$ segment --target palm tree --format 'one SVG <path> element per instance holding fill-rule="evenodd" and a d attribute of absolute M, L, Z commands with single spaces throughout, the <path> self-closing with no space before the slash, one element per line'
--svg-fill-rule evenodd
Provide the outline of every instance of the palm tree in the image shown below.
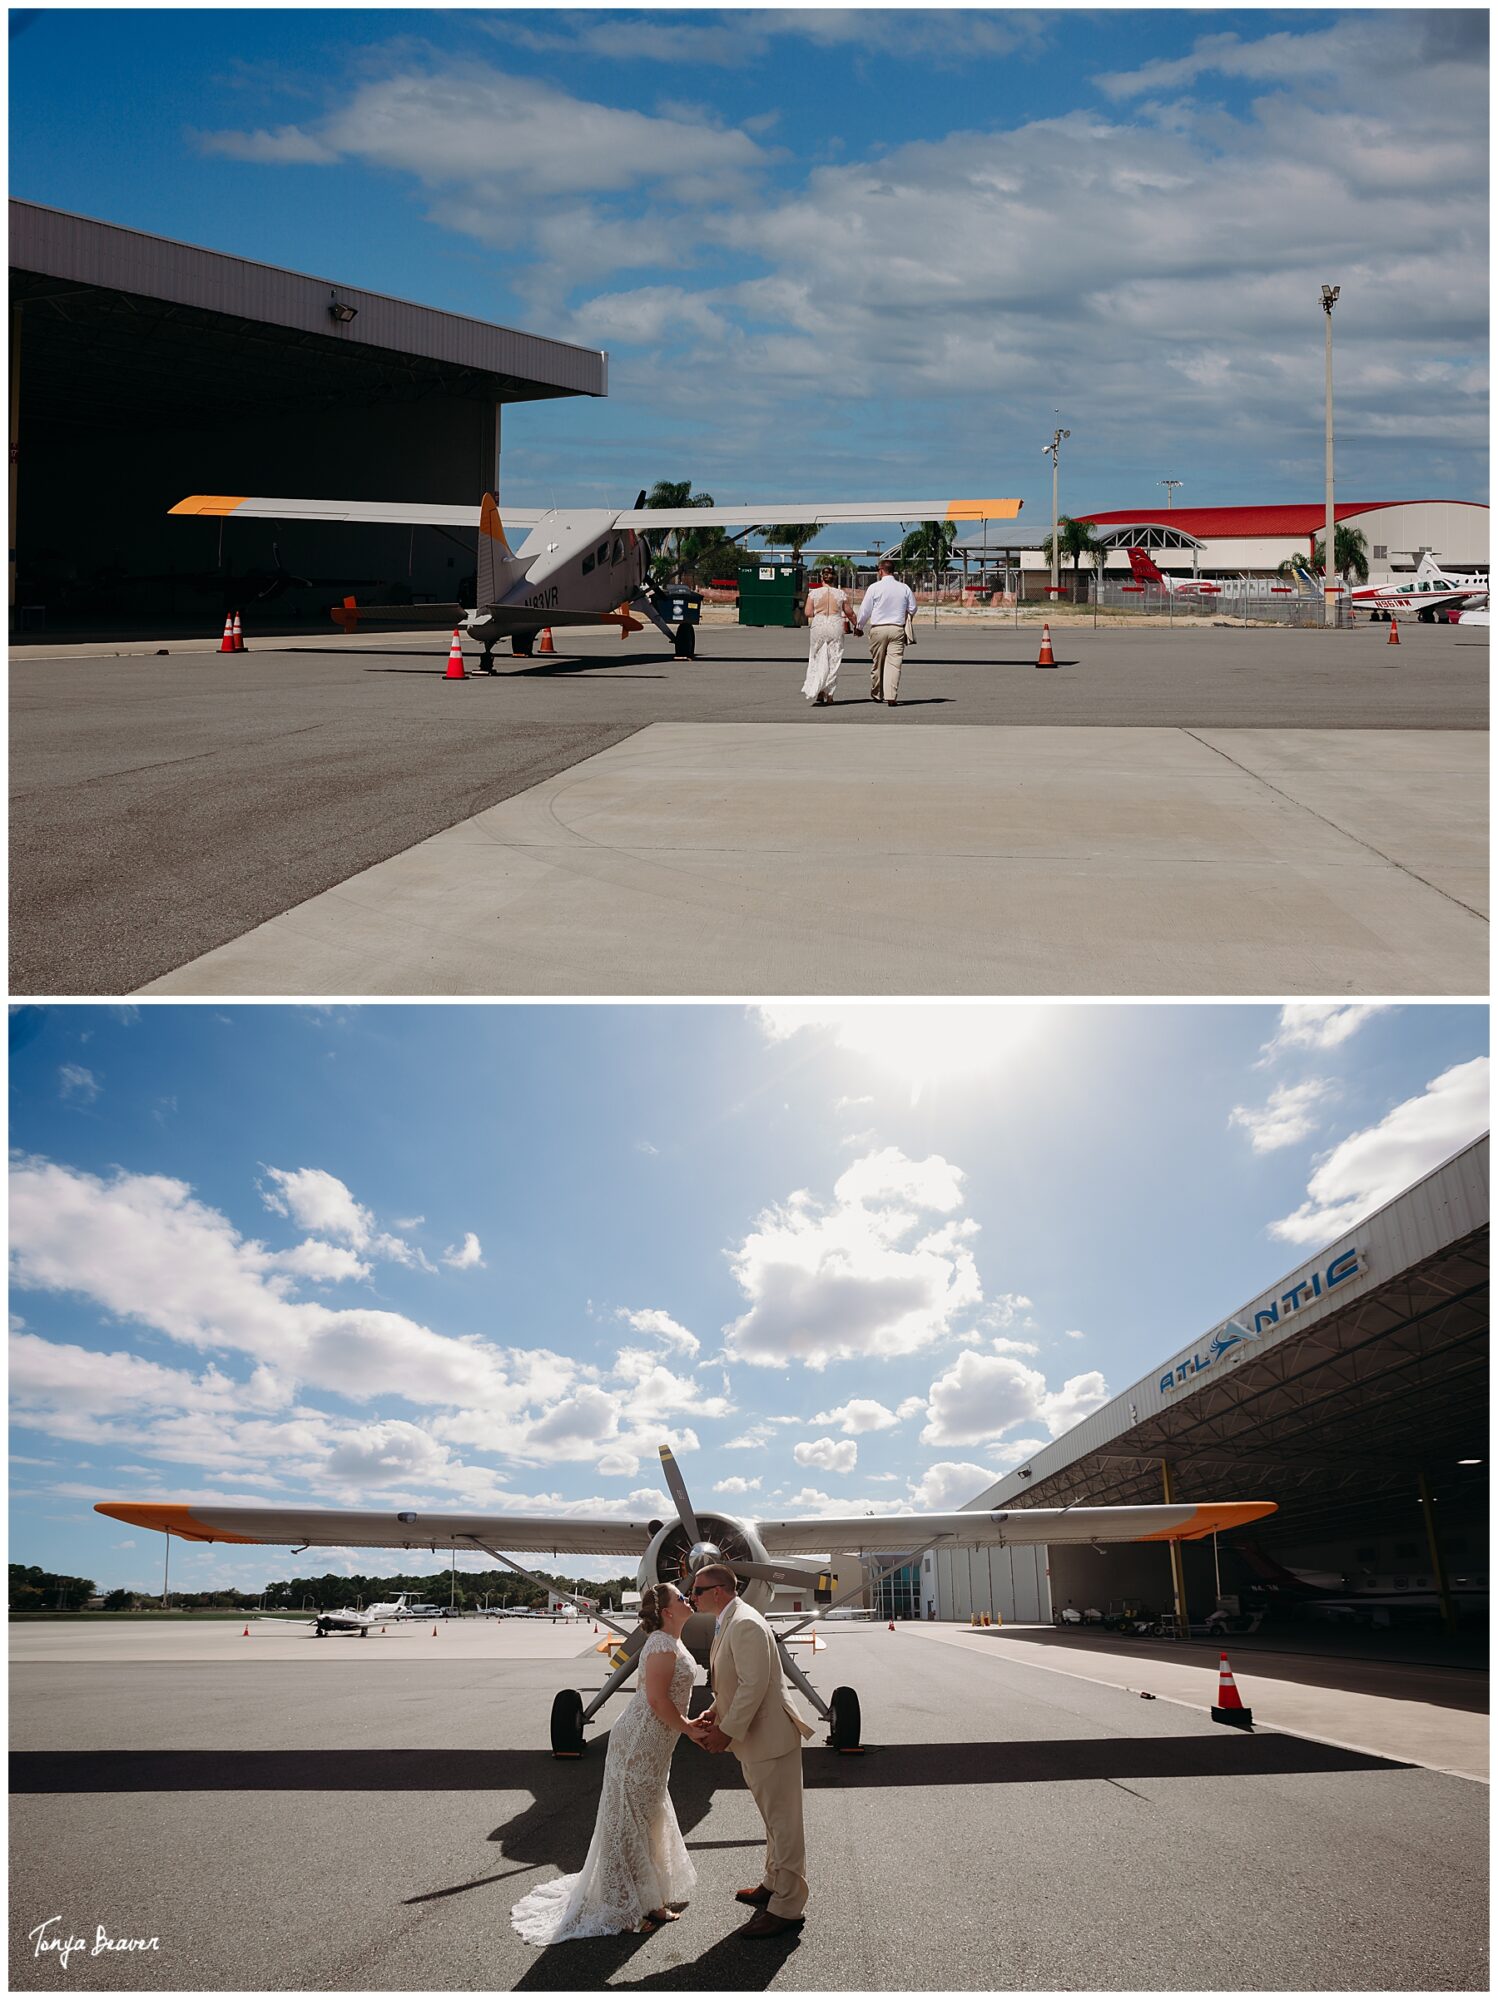
<path fill-rule="evenodd" d="M 794 561 L 799 562 L 803 548 L 820 530 L 822 524 L 813 522 L 800 524 L 766 524 L 759 529 L 769 547 L 784 546 L 789 547 Z"/>
<path fill-rule="evenodd" d="M 1080 563 L 1084 555 L 1090 559 L 1095 572 L 1100 572 L 1107 551 L 1098 543 L 1088 523 L 1061 515 L 1057 523 L 1055 542 L 1061 556 L 1071 559 L 1074 571 L 1073 602 L 1080 598 Z M 1044 552 L 1048 566 L 1055 558 L 1051 538 L 1048 534 L 1043 545 Z"/>
<path fill-rule="evenodd" d="M 690 566 L 697 555 L 705 550 L 706 546 L 722 539 L 721 530 L 684 531 L 676 529 L 665 532 L 665 540 L 674 551 L 674 560 L 669 562 L 656 557 L 651 567 L 662 572 L 658 579 L 664 583 L 677 568 Z M 643 503 L 648 509 L 677 510 L 712 506 L 715 502 L 710 494 L 693 492 L 691 481 L 677 482 L 658 480 L 651 488 Z M 647 533 L 646 540 L 655 558 L 654 544 Z"/>
<path fill-rule="evenodd" d="M 1357 583 L 1366 583 L 1369 575 L 1366 539 L 1361 531 L 1338 523 L 1335 527 L 1334 543 L 1336 572 L 1345 585 L 1351 576 Z M 1324 536 L 1315 542 L 1311 561 L 1313 569 L 1320 571 L 1324 566 Z"/>
<path fill-rule="evenodd" d="M 889 552 L 889 558 L 901 564 L 922 564 L 940 574 L 949 566 L 952 549 L 957 539 L 958 529 L 954 523 L 929 521 L 922 523 Z"/>

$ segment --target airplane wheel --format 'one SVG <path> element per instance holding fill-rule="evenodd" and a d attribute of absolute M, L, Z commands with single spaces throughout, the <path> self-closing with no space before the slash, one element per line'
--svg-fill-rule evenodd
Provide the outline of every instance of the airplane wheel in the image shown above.
<path fill-rule="evenodd" d="M 526 657 L 532 656 L 535 639 L 535 634 L 517 634 L 512 637 L 512 649 L 515 656 Z"/>
<path fill-rule="evenodd" d="M 695 639 L 695 629 L 692 625 L 683 623 L 679 626 L 674 639 L 674 654 L 676 658 L 695 659 L 696 648 Z"/>
<path fill-rule="evenodd" d="M 361 1627 L 359 1635 L 362 1639 L 367 1638 L 368 1634 L 368 1626 L 364 1627 Z"/>
<path fill-rule="evenodd" d="M 556 1694 L 551 1713 L 551 1740 L 553 1756 L 559 1758 L 574 1758 L 583 1755 L 583 1705 L 581 1696 L 577 1691 L 563 1689 Z"/>
<path fill-rule="evenodd" d="M 1422 609 L 1417 613 L 1419 622 L 1428 623 L 1434 622 L 1433 613 L 1428 609 Z"/>
<path fill-rule="evenodd" d="M 834 1690 L 830 1702 L 831 1719 L 829 1741 L 835 1750 L 850 1750 L 860 1747 L 861 1727 L 861 1714 L 858 1696 L 851 1688 L 843 1687 Z"/>

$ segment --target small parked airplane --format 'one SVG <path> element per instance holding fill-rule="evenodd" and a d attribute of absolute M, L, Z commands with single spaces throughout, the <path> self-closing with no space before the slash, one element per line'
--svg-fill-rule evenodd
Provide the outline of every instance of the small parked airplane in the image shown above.
<path fill-rule="evenodd" d="M 962 522 L 1017 518 L 1023 503 L 1017 499 L 928 501 L 782 501 L 676 509 L 647 509 L 643 490 L 632 509 L 507 510 L 511 526 L 530 530 L 517 551 L 511 548 L 494 494 L 485 494 L 481 507 L 193 495 L 169 509 L 171 515 L 473 528 L 478 529 L 477 604 L 365 609 L 348 597 L 330 615 L 348 633 L 364 621 L 404 625 L 457 626 L 483 647 L 482 669 L 493 673 L 492 652 L 502 638 L 509 638 L 515 654 L 528 657 L 542 629 L 616 624 L 622 640 L 649 621 L 671 640 L 676 657 L 695 657 L 695 624 L 680 617 L 674 628 L 666 615 L 673 593 L 649 586 L 650 535 L 685 527 L 734 526 L 747 530 L 768 522 L 848 523 L 939 520 Z"/>
<path fill-rule="evenodd" d="M 1444 571 L 1427 550 L 1422 556 L 1412 583 L 1359 587 L 1352 589 L 1351 600 L 1355 608 L 1370 611 L 1374 622 L 1414 614 L 1420 621 L 1428 623 L 1447 618 L 1453 611 L 1484 608 L 1488 600 L 1488 578 L 1480 573 L 1452 574 Z"/>
<path fill-rule="evenodd" d="M 829 1575 L 775 1558 L 833 1553 L 874 1557 L 875 1583 L 933 1549 L 1201 1540 L 1276 1512 L 1275 1502 L 1245 1502 L 1015 1510 L 758 1520 L 695 1511 L 670 1447 L 660 1446 L 662 1473 L 677 1512 L 672 1518 L 640 1521 L 499 1515 L 388 1513 L 149 1502 L 97 1502 L 95 1511 L 114 1519 L 196 1542 L 480 1551 L 551 1591 L 557 1587 L 522 1569 L 501 1551 L 637 1557 L 641 1590 L 664 1580 L 682 1587 L 707 1563 L 724 1563 L 742 1580 L 744 1601 L 762 1612 L 770 1609 L 776 1583 L 802 1588 L 825 1608 L 774 1634 L 786 1675 L 829 1726 L 829 1743 L 838 1751 L 858 1748 L 862 1722 L 857 1694 L 842 1686 L 825 1702 L 792 1656 L 785 1642 L 801 1629 L 863 1594 L 863 1580 L 834 1597 Z M 631 1630 L 600 1609 L 593 1615 L 622 1641 L 612 1655 L 614 1671 L 587 1707 L 575 1689 L 557 1692 L 551 1715 L 551 1748 L 559 1758 L 582 1755 L 584 1727 L 631 1674 L 646 1634 L 638 1624 Z M 694 1613 L 682 1637 L 704 1666 L 715 1628 L 712 1617 Z"/>

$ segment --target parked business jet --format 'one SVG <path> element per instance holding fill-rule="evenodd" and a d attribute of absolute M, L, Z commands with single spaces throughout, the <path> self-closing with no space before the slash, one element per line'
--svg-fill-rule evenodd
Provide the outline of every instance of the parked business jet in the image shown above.
<path fill-rule="evenodd" d="M 672 1518 L 638 1521 L 497 1515 L 397 1513 L 120 1502 L 97 1503 L 95 1511 L 114 1519 L 196 1542 L 480 1551 L 502 1561 L 501 1551 L 637 1557 L 640 1589 L 665 1580 L 682 1587 L 707 1563 L 724 1563 L 740 1578 L 744 1600 L 761 1613 L 770 1609 L 776 1584 L 802 1588 L 830 1613 L 862 1593 L 862 1582 L 835 1596 L 827 1589 L 827 1572 L 778 1559 L 832 1554 L 872 1555 L 878 1579 L 938 1548 L 1191 1541 L 1245 1525 L 1277 1510 L 1271 1502 L 1157 1505 L 759 1520 L 695 1511 L 671 1450 L 661 1446 L 662 1473 L 676 1510 Z M 551 1748 L 559 1758 L 582 1755 L 584 1727 L 631 1675 L 645 1636 L 600 1610 L 594 1614 L 621 1642 L 612 1655 L 614 1670 L 588 1705 L 574 1689 L 557 1693 L 551 1716 Z M 774 1635 L 784 1672 L 828 1725 L 830 1746 L 841 1751 L 858 1748 L 862 1727 L 858 1697 L 850 1687 L 835 1688 L 828 1702 L 810 1684 L 785 1642 L 822 1614 L 813 1611 Z M 682 1637 L 700 1664 L 706 1664 L 715 1622 L 705 1614 L 692 1616 Z M 556 1587 L 508 1564 L 546 1589 Z"/>
<path fill-rule="evenodd" d="M 622 640 L 649 622 L 671 640 L 676 657 L 695 657 L 695 624 L 681 618 L 673 627 L 667 615 L 673 593 L 649 586 L 650 535 L 674 529 L 735 526 L 746 531 L 768 522 L 849 523 L 940 520 L 956 523 L 1017 518 L 1023 503 L 1017 499 L 926 501 L 783 501 L 678 509 L 647 509 L 643 491 L 632 510 L 554 509 L 542 512 L 507 509 L 510 528 L 530 530 L 517 550 L 512 548 L 494 494 L 485 494 L 481 507 L 196 495 L 169 509 L 171 515 L 242 519 L 257 518 L 478 529 L 477 603 L 370 609 L 347 597 L 330 615 L 347 633 L 366 623 L 458 627 L 483 647 L 482 668 L 491 673 L 493 648 L 506 637 L 516 655 L 528 656 L 544 627 L 615 625 Z"/>
<path fill-rule="evenodd" d="M 1215 579 L 1205 578 L 1178 579 L 1167 577 L 1143 548 L 1131 548 L 1128 553 L 1135 582 L 1148 590 L 1159 590 L 1173 597 L 1208 600 L 1224 595 L 1244 595 L 1252 589 L 1253 580 L 1244 578 Z"/>

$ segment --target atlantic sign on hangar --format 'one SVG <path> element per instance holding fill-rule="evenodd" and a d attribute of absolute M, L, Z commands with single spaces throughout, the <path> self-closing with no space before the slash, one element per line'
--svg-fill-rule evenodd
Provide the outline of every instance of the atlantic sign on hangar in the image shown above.
<path fill-rule="evenodd" d="M 1140 1504 L 1162 1501 L 1271 1499 L 1279 1508 L 1254 1537 L 1280 1563 L 1349 1569 L 1371 1544 L 1385 1568 L 1413 1543 L 1427 1569 L 1427 1518 L 1436 1524 L 1450 1563 L 1487 1567 L 1488 1139 L 1485 1135 L 1160 1363 L 1148 1375 L 968 1503 L 973 1509 Z M 1056 1607 L 1101 1604 L 1132 1594 L 1169 1608 L 1174 1588 L 1164 1549 L 935 1551 L 923 1560 L 922 1597 L 941 1617 L 966 1619 L 976 1610 L 1023 1621 L 1048 1620 Z M 1217 1588 L 1211 1543 L 1186 1547 L 1184 1584 L 1192 1618 L 1210 1612 Z"/>

